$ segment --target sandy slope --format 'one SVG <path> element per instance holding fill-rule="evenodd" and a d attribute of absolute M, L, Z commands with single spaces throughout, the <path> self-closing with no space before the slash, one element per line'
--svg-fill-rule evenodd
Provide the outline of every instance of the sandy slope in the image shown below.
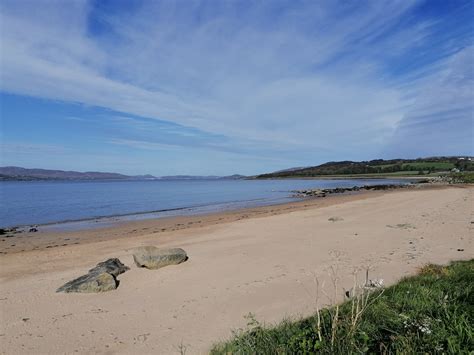
<path fill-rule="evenodd" d="M 187 353 L 205 353 L 212 343 L 231 335 L 231 330 L 246 325 L 245 315 L 251 312 L 261 321 L 274 322 L 285 317 L 310 314 L 315 308 L 315 276 L 323 284 L 326 293 L 332 292 L 328 266 L 336 266 L 340 296 L 352 283 L 352 271 L 370 266 L 372 278 L 384 278 L 387 283 L 392 283 L 428 262 L 446 263 L 451 260 L 474 257 L 473 186 L 463 188 L 455 187 L 437 190 L 406 190 L 357 198 L 338 204 L 303 209 L 276 215 L 266 215 L 196 228 L 125 238 L 116 238 L 76 245 L 3 255 L 1 261 L 0 307 L 1 311 L 0 352 L 6 354 L 35 353 L 177 353 L 180 343 L 187 348 Z M 119 277 L 121 284 L 117 290 L 102 294 L 55 294 L 54 289 L 108 257 L 118 257 L 132 269 Z M 128 249 L 147 244 L 184 247 L 191 258 L 186 263 L 154 271 L 135 268 Z M 327 221 L 331 216 L 344 219 L 336 222 Z M 329 302 L 328 298 L 321 293 L 320 302 Z"/>

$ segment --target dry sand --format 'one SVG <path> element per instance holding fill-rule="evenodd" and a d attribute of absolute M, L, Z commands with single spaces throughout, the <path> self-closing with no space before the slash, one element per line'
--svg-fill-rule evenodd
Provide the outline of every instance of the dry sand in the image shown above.
<path fill-rule="evenodd" d="M 473 237 L 473 186 L 434 189 L 414 189 L 346 196 L 213 215 L 154 221 L 135 222 L 104 230 L 68 233 L 39 233 L 8 238 L 0 246 L 2 252 L 0 276 L 0 307 L 1 313 L 0 354 L 120 353 L 124 354 L 149 353 L 158 354 L 179 353 L 180 344 L 186 348 L 186 354 L 205 353 L 213 343 L 229 337 L 232 329 L 246 326 L 245 315 L 252 312 L 258 320 L 273 323 L 285 318 L 309 315 L 314 311 L 316 302 L 315 277 L 324 285 L 325 294 L 333 292 L 329 269 L 332 265 L 337 272 L 340 300 L 344 289 L 351 288 L 354 269 L 362 275 L 369 266 L 371 278 L 383 278 L 388 285 L 429 262 L 441 263 L 474 257 Z M 54 291 L 65 282 L 83 274 L 97 263 L 111 257 L 117 257 L 132 269 L 119 277 L 120 285 L 117 290 L 101 294 L 58 294 Z M 157 270 L 138 269 L 133 264 L 130 249 L 142 245 L 185 248 L 190 258 L 186 263 Z M 318 301 L 326 305 L 331 300 L 321 293 Z"/>

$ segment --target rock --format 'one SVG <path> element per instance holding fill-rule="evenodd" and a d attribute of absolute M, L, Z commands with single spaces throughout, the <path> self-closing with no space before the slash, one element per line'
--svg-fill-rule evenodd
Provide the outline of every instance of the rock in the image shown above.
<path fill-rule="evenodd" d="M 404 188 L 409 185 L 400 185 L 386 184 L 384 185 L 365 185 L 360 187 L 356 186 L 344 188 L 345 187 L 339 187 L 327 189 L 319 189 L 301 190 L 297 190 L 293 191 L 293 197 L 326 197 L 327 194 L 343 194 L 347 192 L 357 192 L 363 190 L 369 190 L 367 191 L 376 190 L 386 190 L 400 188 Z"/>
<path fill-rule="evenodd" d="M 38 232 L 38 229 L 35 227 L 31 228 L 30 227 L 29 232 Z"/>
<path fill-rule="evenodd" d="M 11 227 L 13 228 L 0 228 L 0 235 L 3 235 L 9 233 L 17 233 L 18 231 L 16 227 Z"/>
<path fill-rule="evenodd" d="M 115 278 L 122 273 L 130 269 L 122 263 L 117 258 L 113 258 L 100 263 L 95 267 L 89 270 L 88 274 L 81 276 L 78 278 L 68 282 L 59 288 L 58 288 L 56 292 L 63 292 L 68 293 L 72 292 L 85 293 L 104 292 L 116 289 L 118 287 L 119 281 Z"/>
<path fill-rule="evenodd" d="M 104 272 L 99 274 L 90 274 L 84 275 L 74 280 L 67 283 L 57 290 L 57 292 L 64 292 L 68 293 L 72 292 L 85 293 L 93 293 L 104 292 L 116 289 L 118 284 L 118 283 L 114 276 L 108 273 Z"/>
<path fill-rule="evenodd" d="M 89 273 L 96 273 L 96 274 L 105 272 L 110 274 L 116 277 L 121 274 L 129 270 L 129 267 L 125 266 L 124 264 L 120 262 L 120 260 L 116 258 L 112 258 L 100 263 L 95 267 L 94 268 L 89 270 Z"/>
<path fill-rule="evenodd" d="M 384 287 L 384 280 L 382 279 L 376 279 L 374 280 L 367 280 L 365 284 L 363 285 L 359 285 L 350 289 L 350 290 L 345 292 L 345 294 L 347 298 L 358 297 L 366 295 L 371 292 L 375 291 Z"/>
<path fill-rule="evenodd" d="M 133 253 L 133 257 L 135 262 L 138 267 L 144 267 L 150 269 L 157 269 L 168 265 L 179 264 L 187 260 L 188 258 L 186 253 L 183 249 L 179 248 L 164 249 L 160 249 L 154 246 L 145 246 L 134 249 Z"/>
<path fill-rule="evenodd" d="M 373 280 L 370 280 L 366 283 L 364 287 L 373 289 L 382 288 L 384 285 L 384 279 L 377 279 Z"/>
<path fill-rule="evenodd" d="M 331 217 L 327 220 L 333 222 L 341 221 L 345 220 L 343 218 L 335 216 L 336 217 Z"/>

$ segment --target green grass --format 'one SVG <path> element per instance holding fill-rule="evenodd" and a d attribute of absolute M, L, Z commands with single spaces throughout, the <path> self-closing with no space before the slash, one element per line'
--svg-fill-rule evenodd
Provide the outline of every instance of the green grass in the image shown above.
<path fill-rule="evenodd" d="M 455 164 L 450 162 L 411 162 L 409 163 L 405 163 L 401 164 L 402 168 L 402 169 L 411 168 L 415 169 L 424 170 L 433 169 L 438 171 L 443 170 L 450 170 L 455 167 Z M 397 164 L 385 164 L 381 165 L 377 165 L 377 167 L 384 168 L 395 166 Z"/>
<path fill-rule="evenodd" d="M 459 173 L 454 173 L 450 174 L 450 176 L 455 182 L 462 183 L 474 183 L 474 172 L 463 172 Z"/>
<path fill-rule="evenodd" d="M 420 173 L 417 171 L 397 171 L 399 172 L 387 173 L 383 173 L 379 175 L 396 176 L 406 176 L 413 175 L 417 175 Z"/>
<path fill-rule="evenodd" d="M 437 170 L 449 170 L 455 167 L 455 164 L 448 162 L 413 162 L 411 163 L 407 163 L 402 165 L 403 168 L 410 167 L 412 167 L 418 169 L 422 169 L 426 170 L 430 168 Z"/>
<path fill-rule="evenodd" d="M 418 275 L 404 279 L 395 285 L 379 291 L 362 294 L 362 302 L 360 296 L 347 301 L 341 305 L 319 311 L 319 327 L 317 315 L 296 321 L 284 321 L 276 326 L 268 327 L 259 323 L 251 316 L 247 331 L 238 331 L 231 340 L 214 346 L 210 354 L 309 354 L 313 353 L 336 354 L 362 354 L 371 353 L 396 354 L 473 354 L 474 347 L 474 259 L 469 261 L 459 261 L 448 266 L 428 265 L 421 269 Z M 354 307 L 357 303 L 365 307 L 359 318 L 354 319 Z"/>
<path fill-rule="evenodd" d="M 351 177 L 355 178 L 368 177 L 372 178 L 397 177 L 408 177 L 412 178 L 414 177 L 418 177 L 419 173 L 418 171 L 397 171 L 399 172 L 383 173 L 375 173 L 353 174 L 344 174 L 324 175 L 320 175 L 308 176 L 307 178 L 315 178 L 319 179 L 330 178 L 349 178 Z M 438 172 L 431 173 L 424 173 L 424 176 L 438 176 L 441 174 Z M 306 177 L 302 177 L 297 176 L 291 178 L 304 178 Z M 287 178 L 289 177 L 284 177 Z"/>

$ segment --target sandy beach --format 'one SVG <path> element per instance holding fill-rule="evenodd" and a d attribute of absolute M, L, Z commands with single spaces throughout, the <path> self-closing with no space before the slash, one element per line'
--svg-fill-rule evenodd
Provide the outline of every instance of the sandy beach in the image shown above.
<path fill-rule="evenodd" d="M 186 348 L 186 354 L 205 354 L 213 344 L 232 335 L 232 330 L 246 326 L 245 316 L 252 312 L 259 321 L 273 323 L 288 317 L 306 316 L 314 312 L 317 300 L 321 306 L 331 302 L 332 284 L 331 267 L 338 280 L 338 301 L 352 285 L 354 271 L 362 281 L 366 269 L 370 268 L 370 278 L 384 279 L 385 284 L 391 284 L 427 263 L 441 263 L 474 257 L 474 185 L 418 188 L 335 196 L 276 206 L 269 206 L 203 216 L 192 216 L 124 223 L 110 228 L 74 232 L 26 233 L 2 239 L 0 246 L 0 309 L 1 313 L 0 354 L 69 354 L 78 353 L 123 354 L 171 354 Z M 62 284 L 85 273 L 99 262 L 115 256 L 131 268 L 119 277 L 120 284 L 117 290 L 99 294 L 62 294 L 54 292 Z M 145 245 L 184 248 L 190 259 L 184 263 L 156 270 L 138 269 L 133 262 L 131 249 Z M 316 278 L 324 288 L 317 298 Z"/>

